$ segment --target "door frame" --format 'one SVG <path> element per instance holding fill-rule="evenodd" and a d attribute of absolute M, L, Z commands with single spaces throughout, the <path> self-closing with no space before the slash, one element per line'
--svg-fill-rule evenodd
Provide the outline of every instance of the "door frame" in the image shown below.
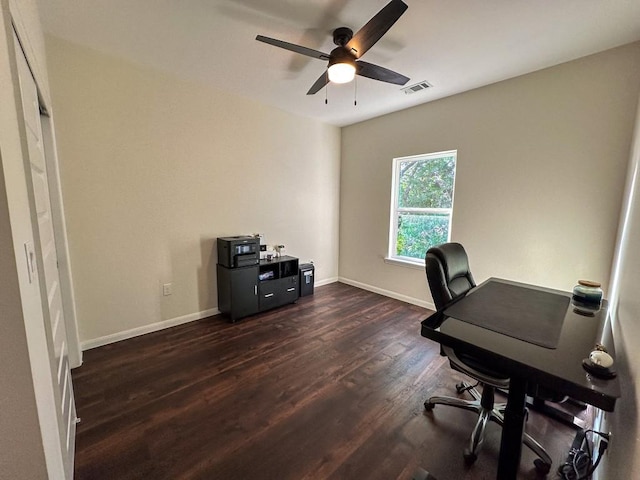
<path fill-rule="evenodd" d="M 50 101 L 47 94 L 43 91 L 37 70 L 32 67 L 35 63 L 28 39 L 27 29 L 21 20 L 20 16 L 15 14 L 14 10 L 10 9 L 13 29 L 34 79 L 38 93 L 38 97 L 41 113 L 40 117 L 42 125 L 46 168 L 48 173 L 48 183 L 50 194 L 51 209 L 55 239 L 55 243 L 58 255 L 61 296 L 65 317 L 69 362 L 70 368 L 76 368 L 82 365 L 83 355 L 78 331 L 76 307 L 65 217 L 55 133 L 55 126 Z"/>
<path fill-rule="evenodd" d="M 47 98 L 40 86 L 42 81 L 46 86 L 46 75 L 38 79 L 37 69 L 32 66 L 37 62 L 32 50 L 30 57 L 27 30 L 23 29 L 23 41 L 20 36 L 20 28 L 11 10 L 6 25 L 11 77 L 14 89 L 20 88 L 18 62 L 24 61 L 37 97 L 37 106 L 40 111 L 37 120 L 43 129 L 41 141 L 46 167 L 49 171 L 46 180 L 49 197 L 51 222 L 54 233 L 56 250 L 60 249 L 58 261 L 59 288 L 63 311 L 68 308 L 69 315 L 63 315 L 66 332 L 67 365 L 65 374 L 68 378 L 67 394 L 62 392 L 53 384 L 59 370 L 51 363 L 51 331 L 46 324 L 48 306 L 42 284 L 41 258 L 38 262 L 40 268 L 33 268 L 28 259 L 29 283 L 40 287 L 29 287 L 33 294 L 30 298 L 21 297 L 25 311 L 24 322 L 26 339 L 45 463 L 49 479 L 73 479 L 75 441 L 75 425 L 78 421 L 72 399 L 69 414 L 70 423 L 64 430 L 60 422 L 67 418 L 61 409 L 64 395 L 72 395 L 73 390 L 70 367 L 81 365 L 81 351 L 78 336 L 75 307 L 58 164 L 55 146 L 55 134 L 51 116 L 47 116 Z M 37 222 L 35 218 L 34 197 L 30 170 L 23 102 L 21 94 L 16 90 L 15 99 L 17 127 L 23 162 L 22 169 L 26 182 L 23 186 L 28 200 L 28 220 L 23 218 L 24 223 L 31 225 L 32 234 L 25 245 L 26 256 L 30 258 L 35 244 L 39 250 L 39 242 Z M 20 252 L 16 250 L 16 260 L 20 265 Z"/>

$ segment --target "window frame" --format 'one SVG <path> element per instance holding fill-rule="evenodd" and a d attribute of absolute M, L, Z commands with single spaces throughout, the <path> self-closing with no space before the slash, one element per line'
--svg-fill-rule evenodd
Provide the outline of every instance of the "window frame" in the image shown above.
<path fill-rule="evenodd" d="M 457 173 L 458 159 L 457 150 L 450 150 L 438 152 L 393 158 L 392 167 L 392 178 L 388 251 L 385 261 L 389 263 L 399 264 L 405 266 L 424 267 L 425 263 L 424 258 L 420 259 L 412 257 L 396 255 L 397 247 L 398 222 L 397 220 L 399 213 L 410 213 L 414 212 L 425 213 L 449 213 L 449 223 L 447 233 L 447 242 L 451 241 L 451 236 L 453 213 L 455 197 L 455 185 Z M 412 207 L 398 208 L 398 201 L 400 166 L 403 162 L 412 161 L 427 161 L 439 158 L 453 156 L 455 164 L 453 176 L 453 188 L 450 208 L 420 208 Z"/>

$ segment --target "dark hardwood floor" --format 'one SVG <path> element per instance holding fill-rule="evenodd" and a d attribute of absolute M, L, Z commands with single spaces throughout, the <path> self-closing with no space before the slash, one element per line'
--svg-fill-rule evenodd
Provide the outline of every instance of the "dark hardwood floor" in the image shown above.
<path fill-rule="evenodd" d="M 438 345 L 420 336 L 420 322 L 429 311 L 346 285 L 337 283 L 317 288 L 314 296 L 302 298 L 295 304 L 231 324 L 216 316 L 84 352 L 84 365 L 73 371 L 77 408 L 81 423 L 77 426 L 76 479 L 281 479 L 410 479 L 414 470 L 421 465 L 439 480 L 495 479 L 501 428 L 491 423 L 483 449 L 476 463 L 468 469 L 461 458 L 475 420 L 473 413 L 439 406 L 430 414 L 423 413 L 423 401 L 432 394 L 455 395 L 454 384 L 462 378 L 450 369 L 445 358 L 440 356 Z M 574 435 L 570 429 L 531 412 L 526 430 L 545 445 L 555 461 L 550 478 L 555 478 L 555 467 L 564 459 Z M 520 478 L 537 478 L 532 463 L 534 456 L 524 448 Z"/>

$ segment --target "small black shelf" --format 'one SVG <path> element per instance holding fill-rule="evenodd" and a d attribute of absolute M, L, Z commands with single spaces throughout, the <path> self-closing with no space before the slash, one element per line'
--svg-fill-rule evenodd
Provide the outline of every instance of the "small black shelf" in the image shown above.
<path fill-rule="evenodd" d="M 299 261 L 297 258 L 289 256 L 284 256 L 270 260 L 265 260 L 267 259 L 260 260 L 259 269 L 259 281 L 266 281 L 275 280 L 296 275 L 297 275 Z"/>

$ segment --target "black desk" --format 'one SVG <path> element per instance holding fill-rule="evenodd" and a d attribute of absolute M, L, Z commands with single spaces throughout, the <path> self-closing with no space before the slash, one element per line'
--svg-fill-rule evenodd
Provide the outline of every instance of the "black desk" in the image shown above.
<path fill-rule="evenodd" d="M 596 343 L 602 343 L 603 329 L 610 328 L 607 319 L 607 305 L 605 300 L 601 310 L 593 316 L 586 316 L 575 312 L 571 302 L 564 313 L 558 315 L 556 321 L 562 324 L 555 348 L 548 348 L 524 341 L 447 315 L 447 309 L 430 316 L 422 322 L 421 335 L 464 353 L 472 354 L 510 377 L 510 385 L 502 434 L 497 479 L 502 480 L 516 479 L 520 459 L 525 417 L 526 394 L 535 394 L 537 387 L 543 387 L 572 397 L 607 411 L 613 411 L 616 400 L 621 396 L 618 379 L 602 380 L 591 376 L 582 367 L 582 359 L 587 357 Z M 488 285 L 494 282 L 520 287 L 535 292 L 547 292 L 571 298 L 570 293 L 499 279 L 491 278 L 469 292 L 459 303 L 467 301 L 473 296 L 486 295 Z M 485 316 L 498 306 L 487 305 L 481 316 Z M 613 344 L 604 344 L 611 354 L 615 355 Z"/>

